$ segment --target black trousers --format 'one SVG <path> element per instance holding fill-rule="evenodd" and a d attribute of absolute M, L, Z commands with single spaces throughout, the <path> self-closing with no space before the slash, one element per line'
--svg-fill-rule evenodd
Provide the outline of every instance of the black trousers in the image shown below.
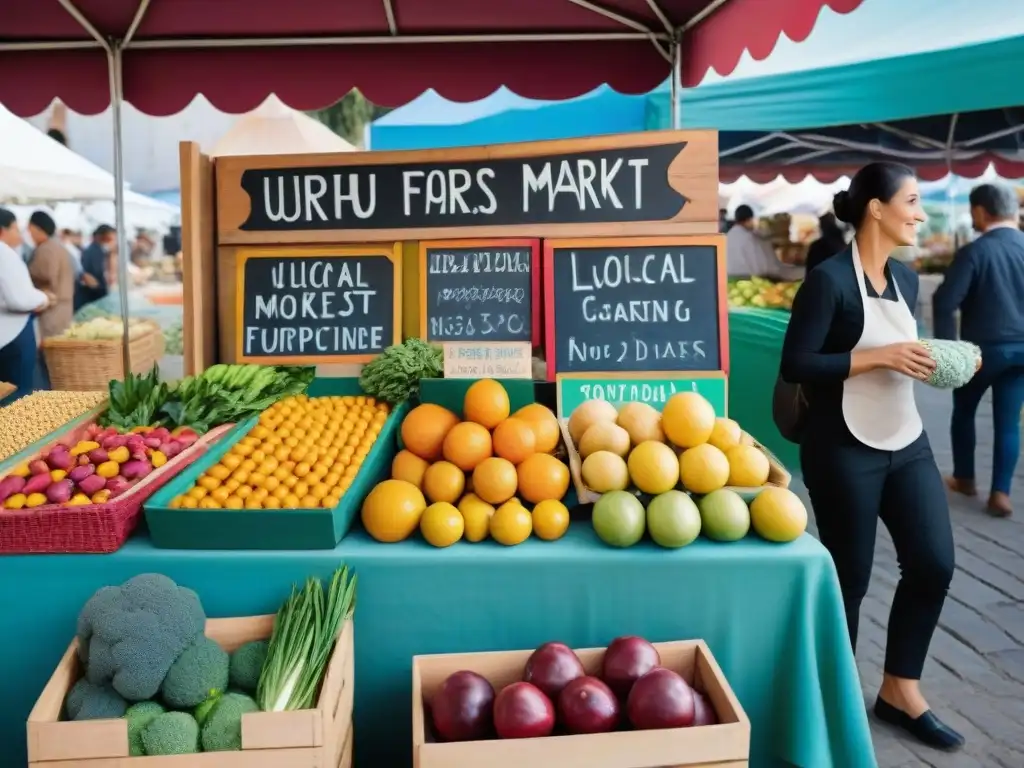
<path fill-rule="evenodd" d="M 878 518 L 882 520 L 890 532 L 898 558 L 901 575 L 890 612 L 884 672 L 902 678 L 919 679 L 954 570 L 954 547 L 946 492 L 925 433 L 899 452 L 882 451 L 863 445 L 844 429 L 845 435 L 805 440 L 801 447 L 801 463 L 821 541 L 833 557 L 840 582 L 851 641 L 856 650 L 860 605 L 868 589 L 873 562 Z"/>

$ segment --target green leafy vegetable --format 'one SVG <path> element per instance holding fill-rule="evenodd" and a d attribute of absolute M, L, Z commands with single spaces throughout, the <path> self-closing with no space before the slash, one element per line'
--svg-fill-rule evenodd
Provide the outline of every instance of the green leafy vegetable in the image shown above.
<path fill-rule="evenodd" d="M 349 576 L 349 567 L 343 566 L 334 572 L 326 597 L 321 580 L 309 578 L 301 590 L 293 587 L 291 595 L 278 611 L 265 662 L 257 690 L 256 700 L 262 711 L 275 712 L 312 708 L 315 704 L 316 695 L 343 622 L 354 614 L 356 575 Z"/>
<path fill-rule="evenodd" d="M 393 405 L 403 402 L 418 392 L 419 381 L 424 378 L 441 378 L 444 369 L 443 350 L 418 338 L 410 338 L 399 344 L 388 347 L 376 358 L 364 366 L 360 379 L 361 388 L 368 394 Z"/>

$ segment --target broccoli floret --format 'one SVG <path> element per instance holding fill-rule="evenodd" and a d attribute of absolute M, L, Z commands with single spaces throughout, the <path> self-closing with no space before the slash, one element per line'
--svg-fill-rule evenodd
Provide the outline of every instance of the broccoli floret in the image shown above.
<path fill-rule="evenodd" d="M 135 704 L 128 708 L 124 715 L 127 725 L 130 756 L 144 756 L 145 752 L 142 741 L 142 731 L 158 716 L 164 713 L 165 709 L 158 702 L 150 701 L 143 701 Z"/>
<path fill-rule="evenodd" d="M 180 712 L 167 712 L 157 716 L 143 729 L 141 739 L 146 756 L 191 754 L 199 752 L 199 725 L 191 714 Z"/>
<path fill-rule="evenodd" d="M 220 697 L 211 711 L 207 714 L 201 729 L 201 743 L 205 752 L 241 750 L 242 746 L 241 737 L 241 723 L 243 714 L 261 711 L 255 701 L 247 695 L 235 693 L 229 693 Z"/>
<path fill-rule="evenodd" d="M 232 686 L 248 693 L 255 693 L 257 689 L 262 670 L 267 657 L 269 642 L 265 640 L 247 642 L 230 655 L 230 674 L 229 679 Z"/>
<path fill-rule="evenodd" d="M 107 587 L 100 590 L 87 602 L 79 616 L 77 631 L 81 659 L 85 663 L 87 677 L 93 683 L 110 685 L 128 701 L 147 701 L 156 695 L 168 671 L 181 654 L 203 636 L 206 618 L 198 597 L 193 591 L 180 587 L 167 577 L 159 574 L 142 574 L 117 587 Z"/>
<path fill-rule="evenodd" d="M 69 720 L 79 721 L 84 720 L 120 718 L 124 715 L 128 705 L 124 698 L 108 686 L 97 685 L 84 678 L 76 682 L 67 695 L 65 702 L 65 708 Z"/>
<path fill-rule="evenodd" d="M 182 652 L 169 669 L 161 687 L 162 696 L 165 702 L 172 707 L 182 709 L 190 709 L 197 706 L 209 697 L 212 691 L 222 692 L 227 688 L 229 673 L 229 654 L 214 641 L 203 636 Z"/>

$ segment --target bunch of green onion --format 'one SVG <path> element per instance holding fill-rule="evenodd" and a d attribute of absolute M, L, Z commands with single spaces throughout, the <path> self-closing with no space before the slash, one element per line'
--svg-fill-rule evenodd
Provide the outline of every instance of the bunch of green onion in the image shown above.
<path fill-rule="evenodd" d="M 321 580 L 308 578 L 301 590 L 293 586 L 290 596 L 277 613 L 266 659 L 257 688 L 256 702 L 264 712 L 278 712 L 314 708 L 321 679 L 331 656 L 343 622 L 351 617 L 354 611 L 356 576 L 350 576 L 348 567 L 344 566 L 335 571 L 326 595 Z"/>

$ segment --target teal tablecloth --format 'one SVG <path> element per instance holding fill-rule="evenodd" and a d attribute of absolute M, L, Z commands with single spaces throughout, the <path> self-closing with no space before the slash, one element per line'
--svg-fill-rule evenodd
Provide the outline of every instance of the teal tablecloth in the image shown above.
<path fill-rule="evenodd" d="M 77 612 L 94 590 L 146 571 L 159 571 L 198 591 L 210 616 L 219 617 L 273 612 L 293 582 L 309 575 L 327 576 L 342 559 L 355 567 L 359 576 L 356 628 L 356 763 L 359 768 L 410 766 L 411 656 L 421 654 L 532 648 L 551 639 L 579 647 L 603 645 L 619 634 L 636 633 L 653 641 L 705 638 L 753 722 L 751 768 L 774 768 L 784 761 L 803 768 L 874 768 L 875 762 L 857 673 L 849 646 L 834 569 L 825 550 L 809 535 L 783 547 L 752 539 L 729 546 L 702 541 L 679 551 L 665 551 L 646 543 L 625 551 L 601 546 L 586 523 L 574 523 L 567 536 L 556 544 L 534 540 L 510 549 L 488 542 L 435 550 L 419 540 L 381 546 L 355 531 L 333 552 L 215 552 L 154 550 L 143 537 L 110 556 L 21 556 L 0 558 L 0 599 L 5 653 L 0 681 L 2 765 L 24 765 L 25 717 L 73 633 Z"/>

